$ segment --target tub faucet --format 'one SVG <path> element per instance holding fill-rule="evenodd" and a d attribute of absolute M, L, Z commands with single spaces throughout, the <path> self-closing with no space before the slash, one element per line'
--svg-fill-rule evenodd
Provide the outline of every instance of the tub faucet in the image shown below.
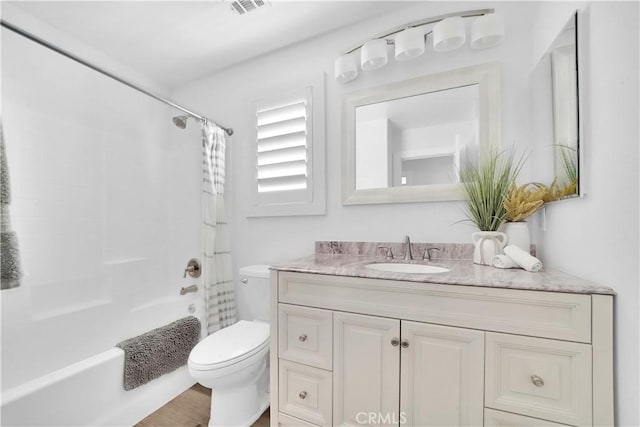
<path fill-rule="evenodd" d="M 180 295 L 185 295 L 185 294 L 198 291 L 198 286 L 196 285 L 190 285 L 192 286 L 182 287 L 180 291 Z"/>
<path fill-rule="evenodd" d="M 411 246 L 410 239 L 408 235 L 406 235 L 403 240 L 403 244 L 405 248 L 403 259 L 406 260 L 413 260 L 413 257 L 411 251 Z"/>

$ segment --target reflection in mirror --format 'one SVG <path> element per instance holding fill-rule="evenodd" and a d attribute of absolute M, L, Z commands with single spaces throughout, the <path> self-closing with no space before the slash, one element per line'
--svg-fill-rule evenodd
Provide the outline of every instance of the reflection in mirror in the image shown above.
<path fill-rule="evenodd" d="M 448 89 L 356 107 L 356 189 L 385 188 L 391 187 L 458 183 L 462 162 L 471 161 L 477 162 L 479 141 L 478 118 L 478 84 Z"/>
<path fill-rule="evenodd" d="M 491 144 L 500 145 L 499 68 L 498 63 L 487 63 L 448 71 L 353 92 L 343 97 L 342 114 L 343 177 L 342 182 L 343 204 L 357 204 L 463 200 L 465 195 L 458 174 L 468 162 L 477 162 Z"/>
<path fill-rule="evenodd" d="M 579 82 L 577 36 L 577 12 L 570 19 L 554 40 L 534 70 L 532 76 L 531 87 L 536 138 L 538 146 L 536 150 L 537 154 L 536 180 L 551 187 L 553 201 L 580 196 L 579 157 L 581 151 L 579 109 Z"/>

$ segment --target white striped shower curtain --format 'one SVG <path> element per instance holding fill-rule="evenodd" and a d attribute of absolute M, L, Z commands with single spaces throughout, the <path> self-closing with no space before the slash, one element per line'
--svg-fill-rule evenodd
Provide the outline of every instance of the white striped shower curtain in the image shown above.
<path fill-rule="evenodd" d="M 206 316 L 206 324 L 208 335 L 236 322 L 236 308 L 231 259 L 231 249 L 224 200 L 225 166 L 225 136 L 223 130 L 210 122 L 202 121 L 203 149 L 203 176 L 202 199 L 203 234 L 203 266 L 204 304 Z"/>

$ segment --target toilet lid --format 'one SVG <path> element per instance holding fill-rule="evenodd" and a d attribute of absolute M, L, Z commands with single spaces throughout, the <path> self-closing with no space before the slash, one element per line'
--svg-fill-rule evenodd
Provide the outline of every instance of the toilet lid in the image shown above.
<path fill-rule="evenodd" d="M 195 346 L 191 352 L 189 358 L 189 363 L 193 369 L 210 369 L 220 365 L 224 365 L 235 363 L 248 357 L 260 350 L 268 344 L 269 334 L 269 324 L 257 321 L 249 321 L 241 320 L 235 324 L 211 334 Z"/>

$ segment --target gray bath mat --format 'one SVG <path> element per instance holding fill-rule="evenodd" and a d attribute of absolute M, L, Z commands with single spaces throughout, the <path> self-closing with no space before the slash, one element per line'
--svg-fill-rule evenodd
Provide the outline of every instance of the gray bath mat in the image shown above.
<path fill-rule="evenodd" d="M 199 342 L 201 325 L 199 320 L 193 316 L 189 316 L 159 328 L 154 329 L 142 335 L 122 341 L 116 345 L 125 351 L 124 378 L 124 390 L 130 390 L 172 371 L 186 364 L 191 350 Z"/>

